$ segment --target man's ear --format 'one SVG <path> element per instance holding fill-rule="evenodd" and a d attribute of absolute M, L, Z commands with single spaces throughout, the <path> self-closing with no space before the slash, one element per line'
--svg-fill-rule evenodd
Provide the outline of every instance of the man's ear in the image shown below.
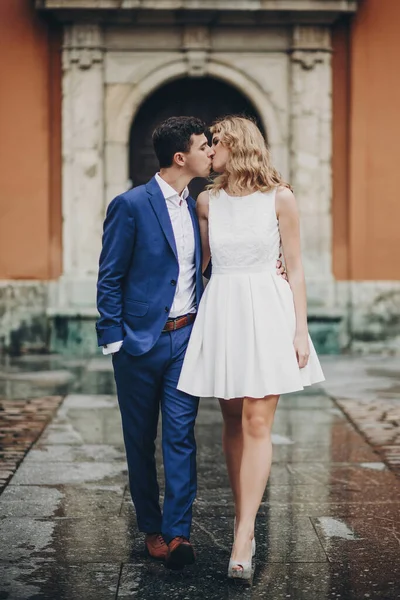
<path fill-rule="evenodd" d="M 176 152 L 174 156 L 174 163 L 181 167 L 183 167 L 185 164 L 185 157 L 183 153 L 179 152 Z"/>

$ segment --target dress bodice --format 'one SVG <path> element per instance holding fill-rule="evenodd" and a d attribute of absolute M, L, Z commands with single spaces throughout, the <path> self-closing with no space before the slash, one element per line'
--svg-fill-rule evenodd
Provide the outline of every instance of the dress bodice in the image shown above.
<path fill-rule="evenodd" d="M 213 268 L 213 273 L 225 271 L 243 270 L 274 269 L 279 255 L 280 245 L 280 232 L 275 207 L 276 188 L 268 193 L 258 192 L 242 197 L 231 197 L 223 190 L 216 192 L 210 191 L 209 214 L 209 237 Z"/>

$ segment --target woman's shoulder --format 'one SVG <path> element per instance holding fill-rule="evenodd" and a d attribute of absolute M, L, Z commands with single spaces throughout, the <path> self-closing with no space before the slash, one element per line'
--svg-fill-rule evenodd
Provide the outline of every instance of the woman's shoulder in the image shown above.
<path fill-rule="evenodd" d="M 196 200 L 198 206 L 207 206 L 209 205 L 210 195 L 210 191 L 208 190 L 204 190 L 206 191 L 201 192 L 197 198 L 197 202 Z"/>
<path fill-rule="evenodd" d="M 276 189 L 276 197 L 277 201 L 284 203 L 290 203 L 294 201 L 295 199 L 293 192 L 291 188 L 285 185 L 279 185 Z"/>
<path fill-rule="evenodd" d="M 291 188 L 283 185 L 277 187 L 275 202 L 276 212 L 278 217 L 287 214 L 292 214 L 297 213 L 297 205 L 295 197 L 293 192 Z"/>
<path fill-rule="evenodd" d="M 197 198 L 196 205 L 196 211 L 199 219 L 208 219 L 209 207 L 209 201 L 210 197 L 209 192 L 210 191 L 206 190 L 202 192 L 201 192 Z"/>

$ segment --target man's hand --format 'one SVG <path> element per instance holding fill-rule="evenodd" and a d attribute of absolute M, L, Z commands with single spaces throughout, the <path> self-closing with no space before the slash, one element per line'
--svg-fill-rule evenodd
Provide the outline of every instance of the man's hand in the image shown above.
<path fill-rule="evenodd" d="M 282 255 L 280 252 L 280 254 L 276 264 L 277 274 L 284 278 L 287 282 L 288 280 L 287 274 L 285 268 L 280 259 Z"/>

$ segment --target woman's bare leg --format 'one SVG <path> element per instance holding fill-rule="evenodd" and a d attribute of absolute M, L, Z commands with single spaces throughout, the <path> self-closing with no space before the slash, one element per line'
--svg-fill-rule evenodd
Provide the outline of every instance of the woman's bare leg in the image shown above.
<path fill-rule="evenodd" d="M 233 495 L 235 507 L 235 515 L 238 523 L 240 516 L 240 497 L 239 493 L 240 485 L 240 466 L 242 461 L 243 445 L 242 416 L 243 398 L 227 400 L 220 399 L 220 403 L 223 420 L 223 435 L 222 437 L 224 453 L 227 466 L 228 475 Z"/>
<path fill-rule="evenodd" d="M 240 469 L 239 486 L 239 494 L 240 516 L 238 515 L 236 539 L 232 555 L 233 560 L 240 562 L 248 562 L 251 551 L 251 540 L 254 535 L 255 519 L 263 496 L 270 472 L 272 457 L 271 431 L 279 396 L 268 396 L 262 399 L 244 398 L 242 414 L 243 442 L 243 451 Z"/>

